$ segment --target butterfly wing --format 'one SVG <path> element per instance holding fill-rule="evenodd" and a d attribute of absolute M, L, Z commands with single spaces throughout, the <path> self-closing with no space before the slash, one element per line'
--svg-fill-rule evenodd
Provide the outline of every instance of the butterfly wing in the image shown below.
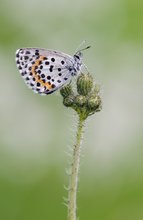
<path fill-rule="evenodd" d="M 74 60 L 72 56 L 56 51 L 43 49 L 31 48 L 24 48 L 16 51 L 16 62 L 18 69 L 27 85 L 35 92 L 41 94 L 49 94 L 55 91 L 70 81 L 72 76 L 71 77 L 70 69 L 74 64 Z"/>

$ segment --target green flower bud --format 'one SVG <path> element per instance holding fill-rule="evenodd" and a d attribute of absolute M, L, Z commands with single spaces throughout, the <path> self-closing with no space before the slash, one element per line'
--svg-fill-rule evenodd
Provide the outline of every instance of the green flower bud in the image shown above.
<path fill-rule="evenodd" d="M 100 111 L 101 109 L 101 100 L 100 96 L 93 97 L 91 96 L 88 100 L 87 104 L 89 109 L 89 110 L 94 111 L 98 111 L 96 110 Z"/>
<path fill-rule="evenodd" d="M 60 89 L 60 92 L 61 94 L 64 98 L 70 95 L 74 95 L 73 94 L 72 88 L 70 84 L 69 84 L 65 86 Z"/>
<path fill-rule="evenodd" d="M 91 75 L 88 73 L 89 74 L 84 74 L 82 73 L 78 76 L 77 81 L 77 94 L 78 92 L 77 96 L 72 89 L 71 84 L 61 88 L 60 92 L 63 97 L 63 103 L 66 107 L 70 107 L 76 111 L 80 118 L 82 118 L 82 120 L 84 120 L 89 116 L 93 115 L 96 112 L 101 111 L 102 106 L 101 103 L 101 99 L 99 95 L 100 91 L 100 86 L 96 84 L 96 86 L 93 82 L 93 79 Z"/>
<path fill-rule="evenodd" d="M 86 97 L 81 95 L 77 95 L 75 98 L 75 99 L 74 103 L 78 106 L 80 107 L 84 105 L 86 102 Z"/>
<path fill-rule="evenodd" d="M 84 95 L 84 96 L 88 95 L 91 91 L 93 86 L 93 79 L 91 75 L 89 74 L 82 74 L 84 73 L 80 74 L 77 80 L 77 90 L 80 95 Z"/>
<path fill-rule="evenodd" d="M 74 102 L 74 98 L 76 98 L 72 95 L 70 95 L 66 97 L 63 99 L 63 104 L 67 107 L 72 107 Z"/>

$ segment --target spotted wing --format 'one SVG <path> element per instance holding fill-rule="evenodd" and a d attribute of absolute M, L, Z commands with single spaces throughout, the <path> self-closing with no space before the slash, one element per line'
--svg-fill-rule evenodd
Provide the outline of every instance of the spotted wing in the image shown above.
<path fill-rule="evenodd" d="M 73 67 L 73 63 L 74 61 L 72 56 L 56 51 L 43 49 L 31 48 L 25 48 L 21 49 L 16 50 L 16 62 L 18 69 L 27 85 L 35 92 L 41 94 L 46 95 L 44 94 L 49 94 L 55 91 L 71 80 L 71 77 L 70 68 Z"/>

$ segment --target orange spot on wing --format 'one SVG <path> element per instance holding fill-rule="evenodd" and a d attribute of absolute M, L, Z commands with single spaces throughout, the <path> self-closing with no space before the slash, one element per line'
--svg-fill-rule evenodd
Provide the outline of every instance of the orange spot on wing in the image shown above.
<path fill-rule="evenodd" d="M 44 60 L 44 56 L 40 56 L 39 59 L 38 58 L 32 66 L 32 70 L 31 68 L 32 75 L 35 77 L 35 81 L 40 83 L 44 88 L 45 85 L 46 89 L 51 89 L 52 87 L 50 83 L 49 82 L 45 82 L 45 84 L 40 78 L 38 74 L 37 76 L 36 67 L 37 66 L 39 66 L 40 61 L 43 61 Z"/>

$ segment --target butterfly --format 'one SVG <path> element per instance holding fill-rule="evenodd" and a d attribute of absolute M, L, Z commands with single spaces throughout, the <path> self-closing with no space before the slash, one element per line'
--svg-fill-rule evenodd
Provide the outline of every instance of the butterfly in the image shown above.
<path fill-rule="evenodd" d="M 81 51 L 89 48 L 89 46 L 85 48 L 76 52 L 73 56 L 55 50 L 51 50 L 38 48 L 26 48 L 18 49 L 16 52 L 16 64 L 19 71 L 25 82 L 28 86 L 30 88 L 36 93 L 38 93 L 42 95 L 45 95 L 50 94 L 62 87 L 68 83 L 72 80 L 73 76 L 75 76 L 81 71 L 82 63 L 83 65 L 82 59 L 82 55 Z"/>

